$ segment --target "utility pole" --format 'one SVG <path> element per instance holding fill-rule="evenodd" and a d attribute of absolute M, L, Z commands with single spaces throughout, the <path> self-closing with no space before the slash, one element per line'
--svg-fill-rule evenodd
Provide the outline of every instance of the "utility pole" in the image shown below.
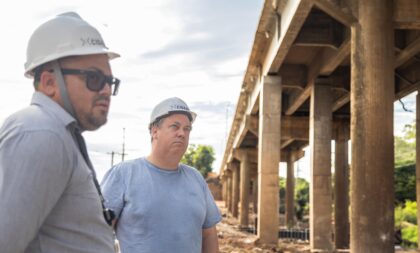
<path fill-rule="evenodd" d="M 108 152 L 107 154 L 111 154 L 111 167 L 113 167 L 114 162 L 114 158 L 115 152 L 113 151 L 110 153 Z"/>
<path fill-rule="evenodd" d="M 106 153 L 111 155 L 111 167 L 113 167 L 114 163 L 114 156 L 120 154 L 120 153 L 112 151 L 113 152 L 110 152 Z"/>
<path fill-rule="evenodd" d="M 121 157 L 122 155 L 122 161 L 124 161 L 124 156 L 128 154 L 125 153 L 125 128 L 123 128 L 123 139 L 122 148 L 122 152 Z"/>

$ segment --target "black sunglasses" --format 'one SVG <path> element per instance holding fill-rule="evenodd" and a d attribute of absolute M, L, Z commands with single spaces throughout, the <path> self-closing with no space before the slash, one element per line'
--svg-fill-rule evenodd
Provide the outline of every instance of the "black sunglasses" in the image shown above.
<path fill-rule="evenodd" d="M 84 75 L 86 80 L 86 85 L 89 90 L 96 92 L 98 92 L 102 90 L 106 84 L 110 85 L 112 89 L 112 95 L 117 96 L 120 82 L 121 81 L 117 78 L 112 77 L 114 76 L 108 76 L 103 73 L 99 70 L 90 70 L 72 69 L 68 69 L 62 68 L 61 71 L 63 75 Z"/>

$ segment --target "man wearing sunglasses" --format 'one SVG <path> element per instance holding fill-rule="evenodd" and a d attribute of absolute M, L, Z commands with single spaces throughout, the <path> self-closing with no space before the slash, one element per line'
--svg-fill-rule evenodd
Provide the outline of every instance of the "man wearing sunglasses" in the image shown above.
<path fill-rule="evenodd" d="M 36 29 L 29 40 L 25 68 L 25 75 L 34 79 L 35 90 L 30 106 L 10 116 L 4 123 L 0 131 L 0 251 L 4 253 L 24 252 L 29 253 L 53 252 L 90 253 L 109 253 L 114 252 L 112 228 L 108 224 L 112 219 L 112 212 L 104 208 L 102 195 L 81 134 L 85 130 L 94 131 L 106 123 L 111 97 L 117 94 L 120 81 L 112 76 L 109 60 L 120 56 L 110 51 L 105 45 L 99 32 L 75 13 L 64 13 L 46 22 Z"/>

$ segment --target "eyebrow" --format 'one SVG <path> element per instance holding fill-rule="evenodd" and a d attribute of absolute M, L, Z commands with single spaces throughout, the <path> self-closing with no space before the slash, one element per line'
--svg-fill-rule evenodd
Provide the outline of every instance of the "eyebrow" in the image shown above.
<path fill-rule="evenodd" d="M 171 124 L 183 125 L 178 121 L 174 121 L 176 122 L 172 122 Z M 191 122 L 190 124 L 186 125 L 187 126 L 192 127 L 192 126 Z"/>

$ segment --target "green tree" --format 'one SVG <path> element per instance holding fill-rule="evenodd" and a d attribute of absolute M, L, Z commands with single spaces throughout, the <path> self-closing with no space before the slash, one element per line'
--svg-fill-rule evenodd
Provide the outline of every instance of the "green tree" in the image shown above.
<path fill-rule="evenodd" d="M 212 147 L 208 145 L 199 145 L 191 144 L 184 155 L 181 160 L 181 163 L 191 166 L 197 169 L 202 174 L 204 178 L 206 178 L 208 173 L 212 171 L 212 164 L 215 160 L 213 147 Z"/>
<path fill-rule="evenodd" d="M 396 231 L 401 231 L 402 243 L 404 246 L 415 247 L 417 246 L 417 216 L 416 189 L 416 142 L 415 144 L 416 136 L 416 125 L 413 123 L 404 127 L 403 136 L 397 136 L 394 138 L 395 150 L 395 169 L 394 173 L 395 183 L 395 197 L 397 204 L 395 210 L 395 227 Z"/>
<path fill-rule="evenodd" d="M 417 228 L 417 202 L 408 200 L 404 203 L 396 206 L 395 211 L 395 231 L 401 231 L 402 241 L 402 245 L 409 247 L 417 247 L 417 237 L 418 233 Z"/>
<path fill-rule="evenodd" d="M 309 213 L 309 183 L 303 178 L 295 178 L 295 211 L 296 217 L 300 220 L 302 220 L 304 216 Z M 285 213 L 285 207 L 286 185 L 286 179 L 282 177 L 279 177 L 279 198 L 280 196 L 279 211 L 281 213 Z"/>
<path fill-rule="evenodd" d="M 283 177 L 279 177 L 279 199 L 280 197 L 279 206 L 279 211 L 281 214 L 285 214 L 285 209 L 286 209 L 285 205 L 286 205 L 285 201 L 286 195 L 286 179 Z"/>
<path fill-rule="evenodd" d="M 303 178 L 296 178 L 295 187 L 295 207 L 296 215 L 299 220 L 302 220 L 304 216 L 308 214 L 309 212 L 309 183 Z"/>
<path fill-rule="evenodd" d="M 416 168 L 415 164 L 409 164 L 411 165 L 406 165 L 395 168 L 394 174 L 395 182 L 394 181 L 395 189 L 395 197 L 397 204 L 403 204 L 407 200 L 416 201 Z"/>
<path fill-rule="evenodd" d="M 416 127 L 415 123 L 404 126 L 403 135 L 402 137 L 398 136 L 395 137 L 395 169 L 394 173 L 395 183 L 395 196 L 397 204 L 404 204 L 406 200 L 416 201 L 416 177 L 415 154 L 416 148 L 415 137 L 416 139 L 415 131 Z"/>
<path fill-rule="evenodd" d="M 416 145 L 415 141 L 416 135 L 415 131 L 416 127 L 415 123 L 414 123 L 410 125 L 405 125 L 403 132 L 404 135 L 402 137 L 398 136 L 397 135 L 394 139 L 395 153 L 395 166 L 398 167 L 413 164 L 415 164 L 415 157 Z"/>

